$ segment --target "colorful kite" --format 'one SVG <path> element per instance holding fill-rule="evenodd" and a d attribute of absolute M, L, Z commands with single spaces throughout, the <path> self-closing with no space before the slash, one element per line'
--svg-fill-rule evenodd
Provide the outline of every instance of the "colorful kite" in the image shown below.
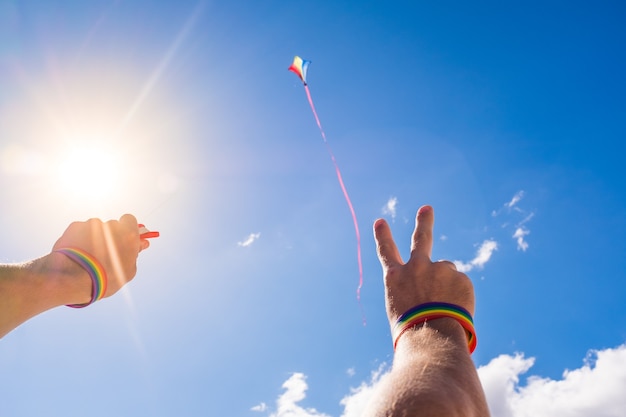
<path fill-rule="evenodd" d="M 304 85 L 307 86 L 306 77 L 307 70 L 310 63 L 310 61 L 304 60 L 298 56 L 295 56 L 292 64 L 288 69 L 296 74 L 300 78 Z"/>
<path fill-rule="evenodd" d="M 306 80 L 307 71 L 310 61 L 304 60 L 298 56 L 295 56 L 293 63 L 288 69 L 297 75 L 303 83 L 311 109 L 325 145 L 334 165 L 337 177 L 345 199 L 350 210 L 355 230 L 357 245 L 357 254 L 359 273 L 359 283 L 357 289 L 357 300 L 362 310 L 363 324 L 366 324 L 365 316 L 362 309 L 360 298 L 360 294 L 363 283 L 363 273 L 361 252 L 360 237 L 359 229 L 356 214 L 343 181 L 340 169 L 330 146 L 328 143 L 315 108 Z"/>

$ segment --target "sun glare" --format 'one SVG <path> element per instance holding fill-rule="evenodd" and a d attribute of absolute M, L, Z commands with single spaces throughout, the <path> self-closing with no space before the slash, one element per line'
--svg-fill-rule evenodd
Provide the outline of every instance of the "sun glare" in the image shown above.
<path fill-rule="evenodd" d="M 84 199 L 97 200 L 109 197 L 116 187 L 119 176 L 119 164 L 115 157 L 115 155 L 103 147 L 97 147 L 79 147 L 69 150 L 62 158 L 59 165 L 58 176 L 59 181 L 64 190 L 72 196 Z"/>

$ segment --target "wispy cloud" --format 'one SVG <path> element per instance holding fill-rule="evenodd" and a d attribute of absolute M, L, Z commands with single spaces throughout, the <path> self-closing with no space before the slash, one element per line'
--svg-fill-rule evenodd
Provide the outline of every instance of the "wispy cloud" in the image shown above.
<path fill-rule="evenodd" d="M 454 263 L 460 272 L 468 272 L 476 268 L 483 268 L 486 263 L 490 260 L 493 253 L 495 251 L 498 249 L 498 243 L 494 240 L 489 239 L 484 241 L 480 246 L 477 252 L 475 257 L 470 261 L 466 263 L 458 260 L 454 261 Z"/>
<path fill-rule="evenodd" d="M 263 402 L 251 408 L 251 411 L 262 412 L 266 411 L 267 409 L 268 408 L 266 403 Z"/>
<path fill-rule="evenodd" d="M 396 197 L 390 197 L 390 198 L 384 206 L 383 206 L 382 210 L 382 214 L 391 216 L 392 220 L 395 220 L 396 214 L 396 210 L 398 201 Z"/>
<path fill-rule="evenodd" d="M 529 212 L 518 224 L 518 225 L 522 225 L 528 222 L 533 218 L 535 213 L 533 212 Z"/>
<path fill-rule="evenodd" d="M 613 348 L 590 352 L 581 368 L 564 371 L 561 379 L 554 379 L 531 375 L 524 386 L 520 382 L 520 376 L 528 372 L 536 362 L 534 358 L 527 358 L 521 353 L 514 355 L 501 355 L 493 359 L 486 365 L 479 367 L 478 372 L 493 417 L 545 417 L 622 416 L 626 406 L 626 398 L 623 394 L 626 377 L 626 344 Z M 303 409 L 296 404 L 304 399 L 307 386 L 304 374 L 295 373 L 282 385 L 287 391 L 277 399 L 278 410 L 269 417 L 331 417 L 317 411 L 313 408 Z M 373 372 L 369 381 L 364 381 L 341 400 L 344 410 L 340 417 L 357 417 L 362 415 L 374 393 L 389 375 L 389 367 L 384 364 Z M 262 403 L 252 409 L 256 411 L 264 411 L 268 408 Z"/>
<path fill-rule="evenodd" d="M 523 211 L 518 207 L 518 203 L 521 201 L 525 194 L 524 190 L 520 190 L 508 201 L 503 204 L 499 209 L 492 211 L 491 216 L 496 217 L 500 215 L 504 212 L 509 213 L 513 210 L 516 211 Z"/>
<path fill-rule="evenodd" d="M 515 194 L 509 202 L 504 205 L 509 208 L 513 208 L 523 197 L 524 196 L 524 192 L 522 189 Z"/>
<path fill-rule="evenodd" d="M 237 243 L 239 247 L 240 246 L 243 247 L 247 247 L 251 245 L 257 240 L 259 239 L 261 234 L 259 233 L 252 233 L 249 235 L 243 240 Z"/>
<path fill-rule="evenodd" d="M 523 226 L 533 218 L 535 213 L 526 211 L 519 206 L 519 203 L 525 195 L 524 191 L 520 190 L 507 202 L 498 210 L 492 210 L 492 216 L 495 217 L 500 216 L 504 212 L 506 217 L 504 223 L 500 226 L 503 228 L 510 228 L 513 223 L 515 230 L 512 236 L 516 241 L 518 250 L 527 251 L 529 244 L 524 237 L 531 233 L 527 226 Z M 518 221 L 513 220 L 512 217 L 511 211 L 515 212 L 515 217 L 524 216 Z"/>
<path fill-rule="evenodd" d="M 525 240 L 524 237 L 529 234 L 530 234 L 530 231 L 523 227 L 518 227 L 513 235 L 513 237 L 517 242 L 517 246 L 518 250 L 526 251 L 528 248 L 528 244 Z"/>

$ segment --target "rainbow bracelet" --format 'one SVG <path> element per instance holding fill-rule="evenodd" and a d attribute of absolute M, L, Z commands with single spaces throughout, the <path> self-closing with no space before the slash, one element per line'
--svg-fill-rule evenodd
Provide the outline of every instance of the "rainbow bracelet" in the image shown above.
<path fill-rule="evenodd" d="M 77 308 L 83 308 L 97 301 L 103 297 L 106 291 L 107 285 L 107 279 L 106 272 L 102 265 L 91 255 L 81 249 L 73 248 L 61 248 L 54 251 L 65 255 L 77 263 L 88 272 L 92 281 L 92 295 L 91 299 L 88 303 L 67 305 L 68 307 Z"/>
<path fill-rule="evenodd" d="M 400 316 L 396 323 L 393 330 L 394 350 L 395 351 L 399 338 L 409 329 L 426 322 L 429 320 L 433 320 L 441 318 L 451 318 L 460 323 L 467 333 L 469 352 L 473 353 L 477 345 L 477 339 L 471 314 L 465 309 L 457 305 L 440 302 L 432 302 L 418 305 L 410 309 Z"/>

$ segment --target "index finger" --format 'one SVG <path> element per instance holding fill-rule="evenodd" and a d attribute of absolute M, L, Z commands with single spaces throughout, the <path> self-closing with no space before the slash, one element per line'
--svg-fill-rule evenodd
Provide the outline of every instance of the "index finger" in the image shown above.
<path fill-rule="evenodd" d="M 402 259 L 395 243 L 389 227 L 386 221 L 382 219 L 378 219 L 374 224 L 374 234 L 377 247 L 377 254 L 382 267 L 385 270 L 392 266 L 402 264 Z"/>
<path fill-rule="evenodd" d="M 412 259 L 414 256 L 430 258 L 432 253 L 433 239 L 434 211 L 431 206 L 422 206 L 417 212 L 415 229 L 412 237 L 411 254 Z"/>

